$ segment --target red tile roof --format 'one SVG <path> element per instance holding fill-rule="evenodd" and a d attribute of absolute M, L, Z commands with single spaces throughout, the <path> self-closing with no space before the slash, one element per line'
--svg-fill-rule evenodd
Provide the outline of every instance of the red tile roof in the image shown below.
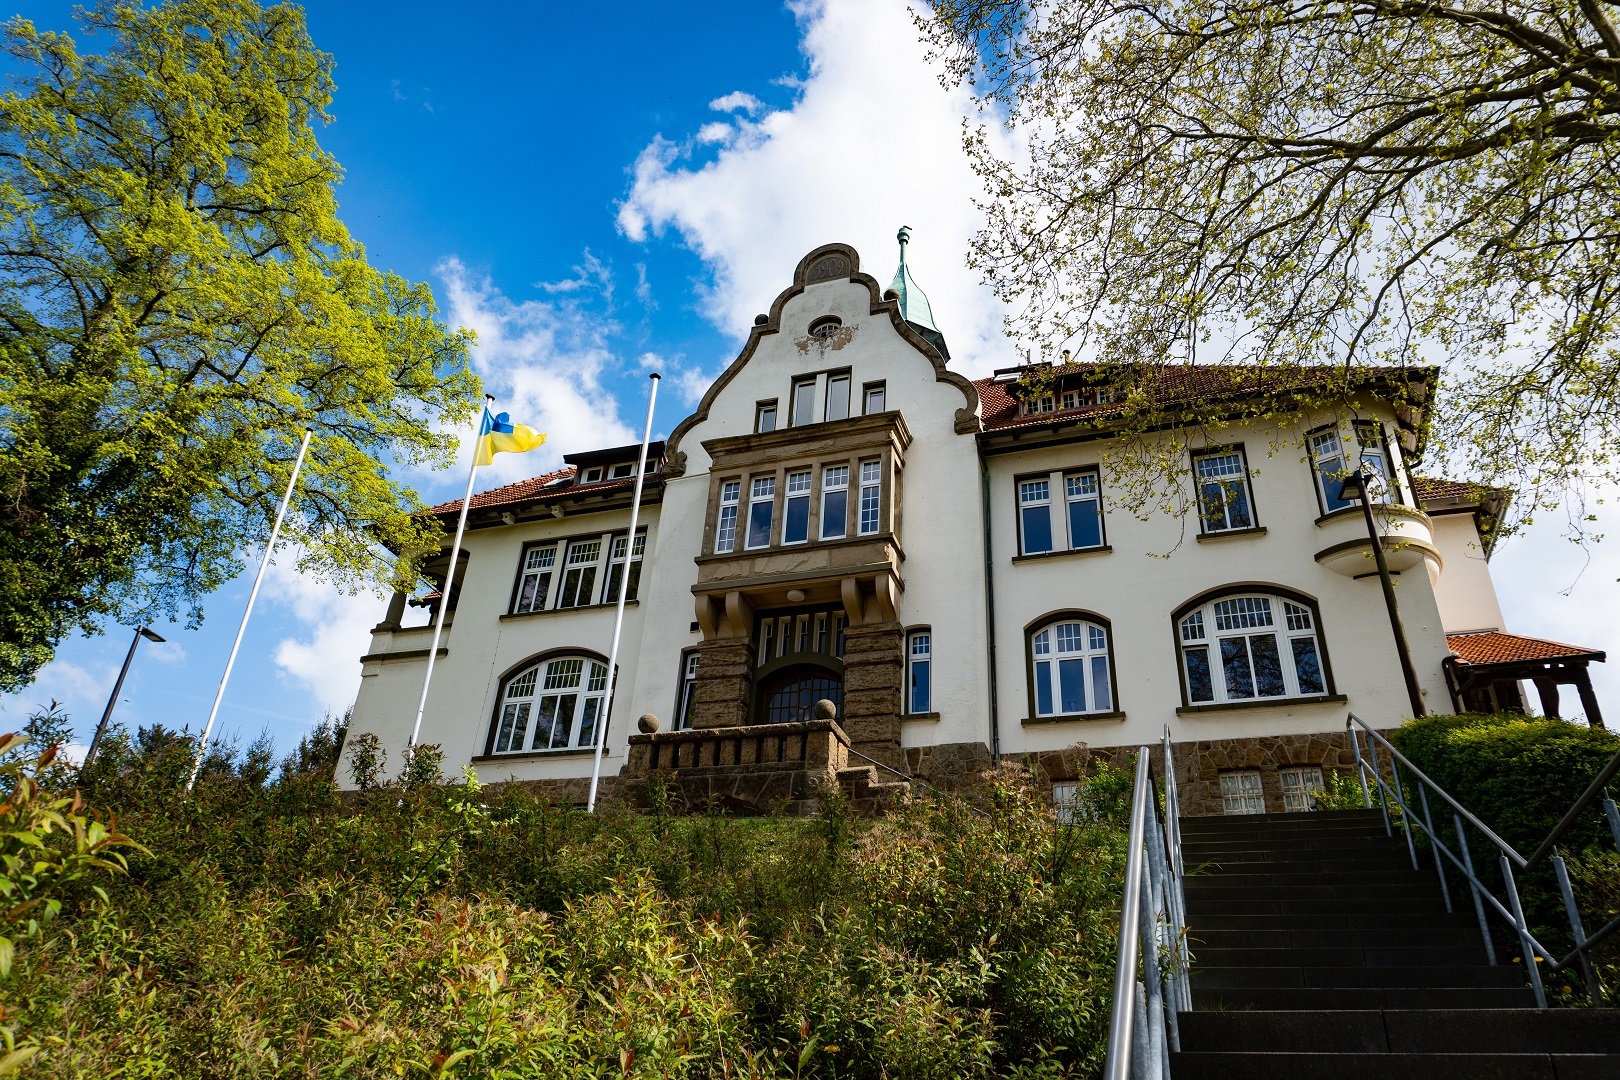
<path fill-rule="evenodd" d="M 1153 404 L 1164 405 L 1201 398 L 1284 391 L 1312 384 L 1340 371 L 1338 367 L 1263 367 L 1252 365 L 1176 365 L 1143 366 L 1134 370 L 1146 371 L 1154 380 Z M 1122 412 L 1126 406 L 1122 403 L 1095 404 L 1054 412 L 1024 415 L 1009 388 L 1015 384 L 993 377 L 973 382 L 981 398 L 981 419 L 986 430 L 998 430 L 1090 416 L 1102 416 Z M 1408 369 L 1389 366 L 1371 366 L 1360 369 L 1360 373 L 1370 378 L 1405 376 L 1412 379 L 1430 379 L 1427 369 Z M 1108 369 L 1106 365 L 1075 363 L 1064 369 L 1064 373 L 1083 375 Z"/>
<path fill-rule="evenodd" d="M 470 509 L 477 510 L 541 501 L 549 501 L 634 487 L 634 476 L 584 485 L 562 484 L 552 487 L 558 480 L 572 478 L 575 472 L 573 465 L 561 469 L 473 495 Z M 439 516 L 459 513 L 461 503 L 459 499 L 432 507 L 422 513 Z M 649 472 L 647 488 L 662 478 L 659 473 Z"/>
<path fill-rule="evenodd" d="M 1414 477 L 1414 486 L 1419 500 L 1424 503 L 1449 500 L 1470 501 L 1478 502 L 1497 492 L 1495 489 L 1471 482 L 1429 477 Z"/>
<path fill-rule="evenodd" d="M 1606 660 L 1603 651 L 1558 642 L 1495 631 L 1447 635 L 1447 645 L 1469 665 L 1487 665 L 1568 659 Z"/>

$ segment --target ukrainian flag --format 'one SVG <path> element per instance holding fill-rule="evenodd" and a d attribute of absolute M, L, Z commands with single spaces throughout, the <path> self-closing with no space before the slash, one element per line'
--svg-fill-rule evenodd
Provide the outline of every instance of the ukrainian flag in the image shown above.
<path fill-rule="evenodd" d="M 474 466 L 483 466 L 491 464 L 494 454 L 502 452 L 525 452 L 541 446 L 546 440 L 546 434 L 536 432 L 525 425 L 512 423 L 506 412 L 492 416 L 486 406 L 484 412 L 476 448 Z"/>

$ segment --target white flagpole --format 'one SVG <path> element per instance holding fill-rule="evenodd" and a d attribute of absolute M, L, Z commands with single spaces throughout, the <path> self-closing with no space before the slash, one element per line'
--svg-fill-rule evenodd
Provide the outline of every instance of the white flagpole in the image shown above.
<path fill-rule="evenodd" d="M 607 731 L 616 700 L 618 652 L 634 554 L 637 525 L 647 463 L 647 454 L 652 429 L 654 408 L 660 375 L 655 372 L 650 375 L 651 385 L 644 435 L 636 477 L 627 537 L 626 559 L 617 597 L 614 625 L 609 654 L 607 708 L 598 726 L 587 810 L 594 814 Z M 609 552 L 609 574 L 611 579 L 613 561 Z"/>
<path fill-rule="evenodd" d="M 408 749 L 416 745 L 424 713 L 446 614 L 450 605 L 452 587 L 472 494 L 478 454 L 477 439 L 481 437 L 484 417 L 488 412 L 488 405 L 495 400 L 492 395 L 485 394 L 485 409 L 480 415 L 474 449 L 456 531 L 451 551 L 428 655 L 424 680 Z"/>
<path fill-rule="evenodd" d="M 185 789 L 190 792 L 195 784 L 228 682 L 251 614 L 277 539 L 312 436 L 312 429 L 306 428 L 289 480 L 287 488 L 278 510 L 269 539 L 262 556 L 238 630 L 203 732 L 197 748 L 196 757 Z"/>

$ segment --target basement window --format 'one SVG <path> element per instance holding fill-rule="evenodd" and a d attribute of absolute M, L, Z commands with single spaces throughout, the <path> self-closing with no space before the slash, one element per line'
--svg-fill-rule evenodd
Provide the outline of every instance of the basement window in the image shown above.
<path fill-rule="evenodd" d="M 1220 786 L 1224 815 L 1263 815 L 1265 811 L 1260 772 L 1256 770 L 1225 771 L 1220 774 Z"/>
<path fill-rule="evenodd" d="M 1324 791 L 1323 775 L 1320 766 L 1297 766 L 1283 769 L 1279 772 L 1285 812 L 1308 812 L 1315 809 L 1315 797 Z"/>

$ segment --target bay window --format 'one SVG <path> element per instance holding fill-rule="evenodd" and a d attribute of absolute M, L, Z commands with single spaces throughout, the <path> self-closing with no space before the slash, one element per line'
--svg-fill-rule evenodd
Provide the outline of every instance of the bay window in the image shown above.
<path fill-rule="evenodd" d="M 1368 421 L 1357 421 L 1351 425 L 1353 440 L 1346 440 L 1338 426 L 1312 432 L 1307 437 L 1307 447 L 1321 508 L 1324 514 L 1352 506 L 1353 502 L 1340 498 L 1339 493 L 1345 477 L 1358 467 L 1367 466 L 1376 478 L 1367 485 L 1374 502 L 1387 503 L 1399 499 L 1393 479 L 1389 453 L 1379 424 Z"/>
<path fill-rule="evenodd" d="M 844 538 L 847 534 L 849 465 L 827 466 L 823 469 L 820 532 L 821 540 Z"/>
<path fill-rule="evenodd" d="M 861 481 L 858 531 L 860 535 L 871 535 L 879 532 L 881 513 L 881 463 L 877 461 L 867 461 L 860 464 L 860 477 Z"/>
<path fill-rule="evenodd" d="M 1032 694 L 1035 717 L 1049 717 L 1113 712 L 1115 706 L 1111 670 L 1109 632 L 1104 625 L 1084 619 L 1066 619 L 1040 629 L 1030 638 Z"/>
<path fill-rule="evenodd" d="M 812 478 L 813 474 L 810 469 L 789 472 L 786 477 L 786 485 L 782 537 L 781 542 L 785 545 L 803 543 L 809 539 L 809 522 Z"/>
<path fill-rule="evenodd" d="M 725 481 L 721 486 L 714 550 L 718 553 L 729 553 L 735 549 L 740 493 L 740 481 Z"/>
<path fill-rule="evenodd" d="M 1314 610 L 1301 603 L 1273 595 L 1236 595 L 1205 603 L 1180 617 L 1177 629 L 1187 701 L 1194 705 L 1323 695 L 1328 692 Z"/>
<path fill-rule="evenodd" d="M 774 476 L 757 477 L 752 480 L 745 545 L 746 549 L 755 549 L 769 546 L 771 539 L 776 481 Z"/>

